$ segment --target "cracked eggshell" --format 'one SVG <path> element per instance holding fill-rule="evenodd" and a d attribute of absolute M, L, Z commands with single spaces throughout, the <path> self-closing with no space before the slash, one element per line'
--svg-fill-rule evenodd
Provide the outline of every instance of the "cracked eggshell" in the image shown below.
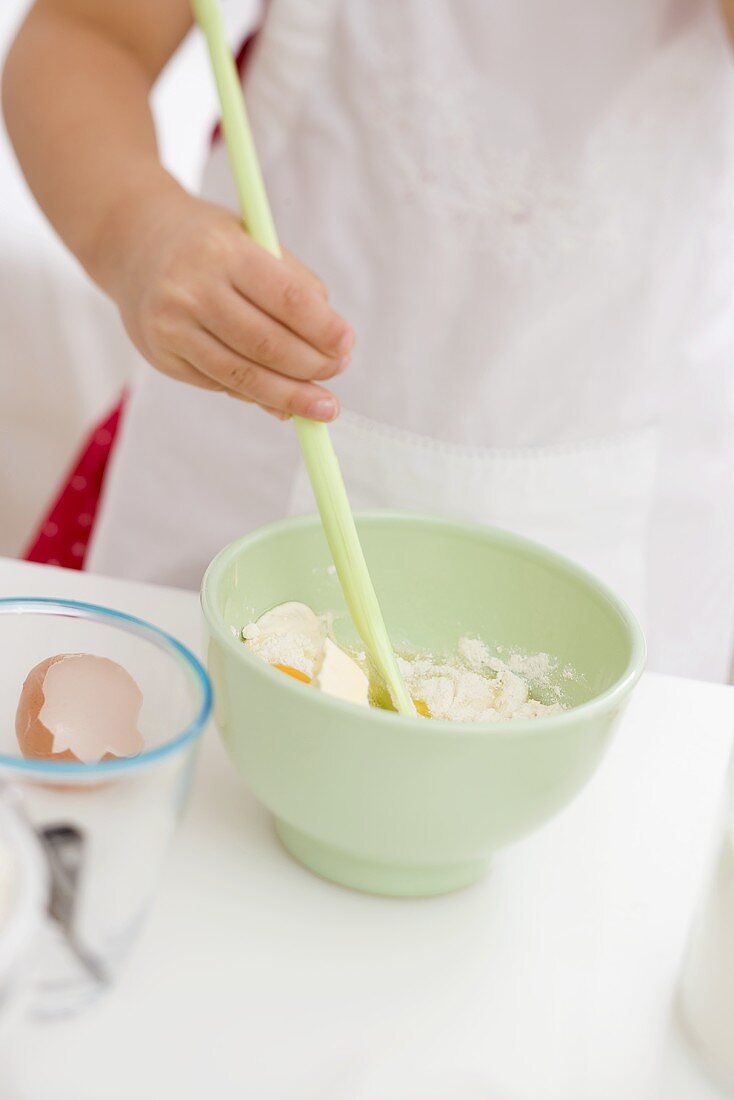
<path fill-rule="evenodd" d="M 84 654 L 59 654 L 42 661 L 31 670 L 24 683 L 17 710 L 15 724 L 17 740 L 23 755 L 30 758 L 89 763 L 137 755 L 143 749 L 143 739 L 137 727 L 137 718 L 142 702 L 142 694 L 136 683 L 123 667 L 107 659 Z M 47 700 L 46 679 L 53 667 L 68 660 L 67 686 L 56 676 L 53 697 Z M 98 719 L 107 706 L 108 716 L 102 725 Z"/>

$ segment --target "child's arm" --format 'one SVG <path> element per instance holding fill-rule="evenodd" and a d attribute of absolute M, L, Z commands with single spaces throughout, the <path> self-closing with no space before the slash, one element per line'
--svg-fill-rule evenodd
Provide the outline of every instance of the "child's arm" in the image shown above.
<path fill-rule="evenodd" d="M 720 6 L 726 27 L 728 31 L 731 42 L 734 43 L 734 0 L 719 0 Z"/>
<path fill-rule="evenodd" d="M 3 75 L 2 99 L 7 127 L 30 187 L 57 231 L 97 283 L 117 302 L 130 337 L 152 364 L 170 376 L 210 389 L 224 389 L 280 415 L 299 414 L 327 420 L 337 414 L 336 398 L 312 381 L 332 378 L 345 364 L 354 339 L 350 327 L 329 307 L 324 289 L 313 274 L 290 257 L 278 262 L 247 238 L 234 214 L 187 194 L 159 164 L 148 96 L 155 79 L 192 24 L 187 0 L 37 0 L 10 50 Z"/>

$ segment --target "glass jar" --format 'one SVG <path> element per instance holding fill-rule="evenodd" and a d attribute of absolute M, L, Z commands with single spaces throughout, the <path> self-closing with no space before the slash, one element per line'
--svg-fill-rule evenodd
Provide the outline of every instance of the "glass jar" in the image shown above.
<path fill-rule="evenodd" d="M 111 609 L 65 600 L 22 598 L 0 600 L 0 650 L 4 654 L 0 689 L 0 781 L 9 785 L 18 800 L 19 808 L 40 843 L 48 869 L 50 888 L 48 911 L 36 952 L 36 986 L 31 1007 L 35 1015 L 58 1015 L 78 1010 L 113 983 L 127 952 L 135 938 L 159 880 L 163 862 L 190 785 L 198 743 L 211 711 L 211 691 L 208 678 L 198 659 L 177 640 L 147 622 Z M 145 747 L 138 755 L 89 764 L 53 756 L 29 757 L 22 754 L 15 733 L 15 712 L 25 677 L 40 661 L 57 654 L 91 654 L 109 659 L 125 667 L 143 694 L 138 723 Z M 103 731 L 108 715 L 104 705 L 116 706 L 114 698 L 101 704 L 98 723 Z"/>

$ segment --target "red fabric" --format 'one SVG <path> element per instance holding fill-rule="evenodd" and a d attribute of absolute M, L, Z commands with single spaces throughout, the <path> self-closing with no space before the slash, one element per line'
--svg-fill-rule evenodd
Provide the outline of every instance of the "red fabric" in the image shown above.
<path fill-rule="evenodd" d="M 86 440 L 58 495 L 38 528 L 24 554 L 25 560 L 79 570 L 83 568 L 109 459 L 111 455 L 124 406 L 124 396 L 115 409 L 96 425 Z"/>

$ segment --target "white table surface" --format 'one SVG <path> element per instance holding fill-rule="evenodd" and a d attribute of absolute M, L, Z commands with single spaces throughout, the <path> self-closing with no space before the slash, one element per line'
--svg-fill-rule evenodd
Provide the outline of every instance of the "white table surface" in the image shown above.
<path fill-rule="evenodd" d="M 734 726 L 734 689 L 646 674 L 605 762 L 577 801 L 545 829 L 497 857 L 486 882 L 442 899 L 401 901 L 364 896 L 330 885 L 300 868 L 279 847 L 267 816 L 230 768 L 212 728 L 206 737 L 192 800 L 171 854 L 153 912 L 117 989 L 85 1014 L 69 1022 L 15 1025 L 0 1049 L 0 1100 L 476 1100 L 713 1100 L 720 1095 L 699 1072 L 677 1030 L 673 1010 L 677 973 L 693 908 L 699 893 Z M 198 649 L 200 630 L 196 595 L 0 560 L 0 594 L 62 595 L 101 602 L 147 617 Z"/>

